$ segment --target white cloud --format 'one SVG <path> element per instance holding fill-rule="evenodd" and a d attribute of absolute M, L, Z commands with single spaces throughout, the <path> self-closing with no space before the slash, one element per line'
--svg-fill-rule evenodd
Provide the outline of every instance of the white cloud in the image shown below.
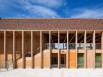
<path fill-rule="evenodd" d="M 50 8 L 44 6 L 38 5 L 33 4 L 27 1 L 23 2 L 25 1 L 21 2 L 22 4 L 22 9 L 23 9 L 29 12 L 29 15 L 26 16 L 25 14 L 19 15 L 20 18 L 20 16 L 23 17 L 21 16 L 25 17 L 23 16 L 30 17 L 38 17 L 47 18 L 51 18 L 60 17 L 55 11 Z"/>
<path fill-rule="evenodd" d="M 52 18 L 59 17 L 59 15 L 54 11 L 48 8 L 40 6 L 33 6 L 35 7 L 31 8 L 33 13 L 31 14 L 35 13 L 34 14 L 41 17 L 51 17 Z M 29 10 L 31 11 L 30 8 Z"/>
<path fill-rule="evenodd" d="M 25 0 L 25 2 L 27 2 L 31 3 L 35 5 L 35 4 L 38 5 L 49 7 L 54 8 L 62 6 L 66 4 L 66 1 L 64 0 Z"/>
<path fill-rule="evenodd" d="M 0 3 L 2 3 L 0 6 L 0 11 L 3 10 L 1 11 L 6 13 L 5 9 L 7 9 L 9 12 L 10 14 L 10 12 L 14 14 L 11 15 L 15 15 L 12 17 L 36 17 L 40 18 L 38 17 L 45 18 L 54 18 L 61 17 L 57 14 L 56 10 L 53 10 L 57 7 L 58 7 L 62 6 L 63 2 L 63 0 L 9 0 L 11 1 L 0 0 Z M 15 9 L 15 8 L 18 10 L 17 12 Z"/>
<path fill-rule="evenodd" d="M 61 0 L 34 0 L 33 2 L 35 3 L 44 5 L 50 7 L 58 7 L 62 5 L 63 5 L 63 1 Z"/>
<path fill-rule="evenodd" d="M 60 17 L 56 12 L 51 9 L 41 6 L 39 6 L 35 5 L 35 6 L 30 5 L 24 8 L 29 12 L 29 17 L 37 17 L 50 18 Z M 25 16 L 25 15 L 24 14 L 24 16 Z"/>
<path fill-rule="evenodd" d="M 72 12 L 75 12 L 69 17 L 74 18 L 103 18 L 103 9 L 76 9 Z"/>

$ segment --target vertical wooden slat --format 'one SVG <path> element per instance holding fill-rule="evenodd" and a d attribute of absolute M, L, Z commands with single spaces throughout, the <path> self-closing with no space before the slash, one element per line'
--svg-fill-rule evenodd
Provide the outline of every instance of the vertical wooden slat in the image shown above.
<path fill-rule="evenodd" d="M 69 68 L 69 59 L 68 61 L 69 57 L 69 53 L 68 42 L 68 34 L 69 32 L 67 30 L 67 51 L 66 60 L 67 68 Z"/>
<path fill-rule="evenodd" d="M 5 68 L 7 68 L 7 57 L 6 44 L 6 37 L 7 39 L 6 35 L 6 31 L 4 31 L 4 60 Z"/>
<path fill-rule="evenodd" d="M 33 31 L 31 31 L 31 65 L 33 69 L 34 67 L 34 63 L 33 52 Z"/>
<path fill-rule="evenodd" d="M 59 44 L 60 32 L 58 30 L 58 68 L 60 68 L 60 53 Z"/>
<path fill-rule="evenodd" d="M 42 69 L 43 67 L 43 56 L 42 45 L 42 31 L 40 31 L 40 52 L 41 58 L 41 62 L 40 63 Z"/>
<path fill-rule="evenodd" d="M 87 68 L 87 57 L 86 44 L 86 32 L 85 30 L 84 37 L 84 52 L 85 50 L 84 55 L 84 67 Z"/>
<path fill-rule="evenodd" d="M 50 65 L 49 65 L 51 69 L 51 31 L 49 31 L 49 45 L 50 57 L 50 63 L 49 61 Z"/>
<path fill-rule="evenodd" d="M 16 68 L 16 63 L 15 65 L 16 60 L 16 56 L 15 47 L 15 31 L 13 31 L 13 68 Z"/>
<path fill-rule="evenodd" d="M 96 53 L 95 46 L 95 30 L 93 33 L 93 54 L 94 56 L 93 61 L 93 65 L 92 63 L 94 69 L 95 67 L 95 51 Z"/>
<path fill-rule="evenodd" d="M 77 36 L 78 38 L 77 34 L 77 30 L 76 32 L 76 69 L 77 67 L 77 55 L 78 57 L 77 52 L 78 54 L 77 45 L 77 39 L 78 41 Z"/>
<path fill-rule="evenodd" d="M 23 59 L 22 64 L 23 64 L 22 67 L 25 68 L 25 59 L 24 46 L 24 31 L 22 31 L 22 61 Z"/>
<path fill-rule="evenodd" d="M 102 55 L 102 69 L 103 67 L 103 31 L 102 34 L 101 39 L 101 43 Z"/>

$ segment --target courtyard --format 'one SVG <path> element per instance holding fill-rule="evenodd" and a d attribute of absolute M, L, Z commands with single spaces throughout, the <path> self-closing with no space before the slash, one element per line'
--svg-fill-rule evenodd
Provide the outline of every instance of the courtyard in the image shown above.
<path fill-rule="evenodd" d="M 59 69 L 58 68 L 46 69 L 31 69 L 27 68 L 29 69 L 8 69 L 8 71 L 5 69 L 0 69 L 0 77 L 103 77 L 103 69 L 67 69 L 63 68 Z"/>

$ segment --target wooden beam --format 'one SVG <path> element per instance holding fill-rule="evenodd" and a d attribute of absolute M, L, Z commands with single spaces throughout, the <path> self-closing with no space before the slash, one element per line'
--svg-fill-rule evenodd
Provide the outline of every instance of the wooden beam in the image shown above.
<path fill-rule="evenodd" d="M 77 45 L 77 39 L 78 41 L 77 36 L 78 38 L 77 34 L 77 30 L 76 33 L 76 68 L 78 68 L 78 67 L 77 63 L 78 65 L 77 60 L 78 56 L 77 58 L 78 54 L 77 56 L 78 52 Z"/>
<path fill-rule="evenodd" d="M 78 39 L 78 41 L 81 39 L 84 34 L 82 34 Z"/>
<path fill-rule="evenodd" d="M 84 51 L 85 49 L 84 56 L 84 68 L 87 68 L 87 56 L 86 43 L 86 37 L 87 39 L 86 34 L 87 32 L 85 30 L 84 37 Z"/>
<path fill-rule="evenodd" d="M 43 68 L 43 56 L 42 45 L 42 31 L 40 31 L 40 54 L 41 58 L 40 67 Z"/>
<path fill-rule="evenodd" d="M 16 68 L 16 58 L 15 45 L 15 31 L 13 31 L 13 68 Z"/>
<path fill-rule="evenodd" d="M 49 61 L 50 64 L 49 65 L 51 69 L 51 52 L 52 54 L 51 47 L 51 31 L 49 31 L 49 45 L 50 57 L 50 63 Z"/>
<path fill-rule="evenodd" d="M 87 42 L 91 41 L 92 39 L 91 39 L 92 36 L 93 35 L 87 36 L 86 40 L 88 40 L 88 41 L 86 41 Z M 81 41 L 80 43 L 82 43 L 84 40 Z M 89 39 L 89 40 L 88 39 Z"/>
<path fill-rule="evenodd" d="M 103 67 L 103 30 L 102 33 L 101 40 L 101 44 L 102 54 L 102 69 Z"/>
<path fill-rule="evenodd" d="M 69 32 L 67 30 L 67 51 L 66 60 L 67 68 L 69 68 L 69 44 L 68 46 L 69 35 L 68 37 Z"/>
<path fill-rule="evenodd" d="M 34 58 L 33 53 L 34 55 L 33 50 L 33 31 L 31 31 L 31 65 L 33 69 L 34 67 Z"/>
<path fill-rule="evenodd" d="M 6 34 L 8 32 L 4 31 L 4 60 L 5 68 L 7 68 L 7 51 L 6 48 L 7 50 L 6 46 L 7 48 L 6 44 L 7 46 L 6 41 L 6 37 L 7 39 Z"/>
<path fill-rule="evenodd" d="M 95 46 L 95 30 L 93 33 L 93 54 L 92 55 L 94 56 L 93 61 L 93 68 L 95 68 L 95 51 L 96 53 Z"/>
<path fill-rule="evenodd" d="M 25 68 L 25 58 L 24 45 L 24 31 L 22 31 L 22 61 L 23 59 L 22 64 L 23 64 L 22 67 Z"/>
<path fill-rule="evenodd" d="M 58 30 L 58 68 L 60 68 L 60 54 L 59 43 L 60 32 Z"/>
<path fill-rule="evenodd" d="M 71 43 L 71 42 L 76 35 L 74 33 L 74 36 L 70 39 L 69 43 Z"/>

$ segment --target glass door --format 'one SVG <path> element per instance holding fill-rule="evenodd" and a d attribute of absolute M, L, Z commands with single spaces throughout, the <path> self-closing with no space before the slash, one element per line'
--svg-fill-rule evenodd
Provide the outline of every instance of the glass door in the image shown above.
<path fill-rule="evenodd" d="M 60 66 L 61 68 L 65 68 L 66 66 L 66 54 L 61 54 L 60 57 Z"/>

